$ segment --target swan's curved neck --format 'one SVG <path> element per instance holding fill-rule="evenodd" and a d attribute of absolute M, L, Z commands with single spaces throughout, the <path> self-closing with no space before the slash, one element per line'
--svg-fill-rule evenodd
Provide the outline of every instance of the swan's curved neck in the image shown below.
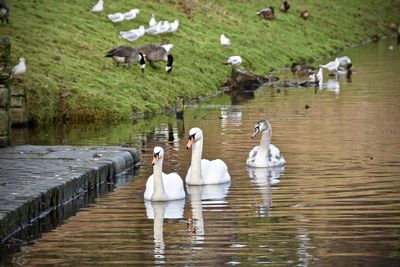
<path fill-rule="evenodd" d="M 262 132 L 262 137 L 261 137 L 259 149 L 257 155 L 264 157 L 268 154 L 269 147 L 271 139 L 272 131 L 269 129 L 266 130 Z"/>
<path fill-rule="evenodd" d="M 159 159 L 155 164 L 153 167 L 154 190 L 152 197 L 152 200 L 156 201 L 160 201 L 168 199 L 167 198 L 164 187 L 162 177 L 162 167 L 163 163 L 162 159 Z"/>
<path fill-rule="evenodd" d="M 203 179 L 201 167 L 201 161 L 203 146 L 203 139 L 201 139 L 193 143 L 192 147 L 191 166 L 191 174 L 188 183 L 192 185 L 199 185 L 203 184 Z"/>

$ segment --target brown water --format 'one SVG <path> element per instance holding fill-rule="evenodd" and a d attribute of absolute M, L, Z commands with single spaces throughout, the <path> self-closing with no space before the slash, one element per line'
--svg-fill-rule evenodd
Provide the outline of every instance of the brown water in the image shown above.
<path fill-rule="evenodd" d="M 128 144 L 142 149 L 142 164 L 139 175 L 97 200 L 56 229 L 43 235 L 34 245 L 25 247 L 13 259 L 14 263 L 30 266 L 113 266 L 194 265 L 205 266 L 269 264 L 273 266 L 400 266 L 400 105 L 400 48 L 388 49 L 389 40 L 344 51 L 339 55 L 348 55 L 354 63 L 352 81 L 332 80 L 321 89 L 289 89 L 265 87 L 258 90 L 252 98 L 241 104 L 231 106 L 229 97 L 224 96 L 186 112 L 184 120 L 163 116 L 134 125 L 123 125 L 107 128 L 57 130 L 44 137 L 42 133 L 30 133 L 29 137 L 15 133 L 14 142 L 73 144 Z M 164 171 L 168 173 L 174 171 L 184 177 L 190 163 L 190 152 L 185 149 L 189 129 L 196 126 L 202 128 L 205 135 L 204 159 L 222 158 L 227 164 L 232 178 L 231 184 L 203 187 L 188 187 L 186 200 L 167 203 L 144 203 L 143 196 L 147 177 L 152 173 L 151 160 L 153 147 L 160 144 L 165 150 Z M 249 139 L 255 122 L 263 118 L 269 118 L 273 128 L 272 142 L 280 149 L 288 164 L 283 169 L 247 169 L 245 163 L 248 153 L 260 140 Z M 311 108 L 304 110 L 306 103 Z"/>

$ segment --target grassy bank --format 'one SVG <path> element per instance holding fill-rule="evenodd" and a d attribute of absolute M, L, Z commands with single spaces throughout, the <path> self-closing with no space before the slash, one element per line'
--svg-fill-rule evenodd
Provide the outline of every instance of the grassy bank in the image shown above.
<path fill-rule="evenodd" d="M 277 18 L 273 21 L 265 21 L 254 13 L 267 5 L 278 7 L 281 1 L 232 1 L 228 0 L 212 1 L 201 0 L 175 1 L 124 0 L 116 1 L 105 1 L 105 11 L 99 14 L 90 13 L 90 8 L 97 0 L 48 1 L 44 0 L 8 0 L 11 12 L 9 25 L 0 25 L 0 35 L 10 37 L 12 44 L 12 59 L 16 64 L 20 56 L 25 57 L 29 70 L 14 86 L 27 88 L 30 115 L 36 120 L 44 122 L 59 119 L 78 121 L 104 120 L 109 121 L 118 121 L 131 118 L 132 114 L 159 111 L 174 104 L 176 97 L 192 98 L 213 95 L 230 72 L 230 68 L 220 64 L 225 58 L 235 54 L 241 55 L 244 61 L 241 66 L 262 75 L 295 61 L 309 61 L 361 41 L 374 34 L 387 34 L 389 22 L 399 20 L 400 1 L 379 0 L 327 1 L 318 0 L 298 1 L 288 1 L 292 5 L 287 15 L 277 10 Z M 116 67 L 110 59 L 104 57 L 104 52 L 118 45 L 130 45 L 136 47 L 147 44 L 159 44 L 174 43 L 172 51 L 175 59 L 173 72 L 168 75 L 164 70 L 165 63 L 159 62 L 157 70 L 147 66 L 144 76 L 136 63 L 130 70 L 126 67 Z M 118 38 L 118 32 L 135 28 L 142 24 L 146 26 L 153 12 L 158 20 L 180 20 L 180 27 L 176 33 L 153 36 L 145 35 L 134 43 Z M 138 7 L 141 11 L 135 20 L 114 24 L 106 18 L 107 14 L 131 10 Z M 232 45 L 228 47 L 219 46 L 219 35 L 224 32 L 232 41 Z M 299 12 L 308 8 L 312 17 L 306 22 L 299 17 Z"/>

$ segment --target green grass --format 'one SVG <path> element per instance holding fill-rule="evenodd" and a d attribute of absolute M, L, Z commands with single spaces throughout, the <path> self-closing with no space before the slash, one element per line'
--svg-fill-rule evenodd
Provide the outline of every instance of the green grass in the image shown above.
<path fill-rule="evenodd" d="M 29 69 L 21 81 L 15 81 L 14 86 L 26 88 L 30 114 L 38 123 L 64 119 L 71 121 L 117 121 L 128 120 L 134 115 L 161 111 L 172 106 L 178 97 L 193 99 L 199 96 L 212 96 L 230 73 L 230 68 L 221 64 L 226 57 L 237 54 L 242 56 L 244 61 L 241 67 L 262 75 L 296 61 L 310 62 L 355 43 L 359 43 L 374 34 L 388 34 L 387 26 L 393 21 L 399 20 L 400 1 L 378 0 L 327 1 L 317 0 L 289 1 L 291 7 L 287 15 L 277 10 L 277 18 L 273 21 L 263 20 L 254 13 L 259 9 L 265 7 L 262 1 L 236 1 L 224 0 L 216 1 L 196 0 L 180 1 L 176 0 L 140 1 L 125 0 L 115 1 L 105 0 L 105 11 L 95 15 L 88 10 L 98 0 L 71 0 L 67 1 L 27 0 L 22 1 L 8 0 L 11 12 L 9 25 L 0 25 L 0 35 L 10 37 L 12 45 L 12 59 L 15 64 L 22 55 L 26 60 Z M 173 43 L 174 69 L 170 75 L 164 72 L 165 63 L 159 62 L 157 70 L 148 66 L 143 76 L 137 63 L 130 68 L 116 66 L 111 59 L 104 57 L 104 52 L 119 45 L 129 45 L 137 47 L 147 44 L 159 44 Z M 158 20 L 180 20 L 180 27 L 176 33 L 154 36 L 145 35 L 134 43 L 118 38 L 118 32 L 147 24 L 153 12 Z M 106 18 L 107 14 L 129 10 L 138 7 L 141 11 L 135 20 L 114 24 Z M 231 47 L 219 46 L 219 35 L 224 32 L 232 41 Z M 299 12 L 308 8 L 312 17 L 306 22 L 299 17 Z M 271 0 L 267 4 L 278 7 L 281 1 Z"/>

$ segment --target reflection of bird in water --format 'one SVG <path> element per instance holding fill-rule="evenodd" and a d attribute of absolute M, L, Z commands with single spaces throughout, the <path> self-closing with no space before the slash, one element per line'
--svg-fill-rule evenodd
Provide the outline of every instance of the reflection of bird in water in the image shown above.
<path fill-rule="evenodd" d="M 281 167 L 257 168 L 247 167 L 249 177 L 252 178 L 252 182 L 256 183 L 259 187 L 261 192 L 262 197 L 260 201 L 255 199 L 253 204 L 256 209 L 257 216 L 262 217 L 270 216 L 269 211 L 272 205 L 272 201 L 271 186 L 279 182 L 279 177 L 283 174 L 285 167 L 281 165 Z"/>
<path fill-rule="evenodd" d="M 225 128 L 229 125 L 228 124 L 232 126 L 240 126 L 242 123 L 242 111 L 237 109 L 238 108 L 230 107 L 221 107 L 220 116 L 221 121 L 221 125 Z"/>
<path fill-rule="evenodd" d="M 165 202 L 157 202 L 145 201 L 146 213 L 148 219 L 154 219 L 153 225 L 154 241 L 154 257 L 159 263 L 163 263 L 164 255 L 164 250 L 165 246 L 163 238 L 163 218 L 174 219 L 178 219 L 183 218 L 183 216 L 185 201 L 183 198 L 182 200 L 178 200 Z"/>
<path fill-rule="evenodd" d="M 188 186 L 187 190 L 189 195 L 192 208 L 192 218 L 188 218 L 187 223 L 188 230 L 193 236 L 193 243 L 198 244 L 203 243 L 205 233 L 204 224 L 203 212 L 203 208 L 209 209 L 213 209 L 215 207 L 219 209 L 223 206 L 227 205 L 225 198 L 229 192 L 230 182 L 222 184 L 207 185 L 197 186 Z"/>

